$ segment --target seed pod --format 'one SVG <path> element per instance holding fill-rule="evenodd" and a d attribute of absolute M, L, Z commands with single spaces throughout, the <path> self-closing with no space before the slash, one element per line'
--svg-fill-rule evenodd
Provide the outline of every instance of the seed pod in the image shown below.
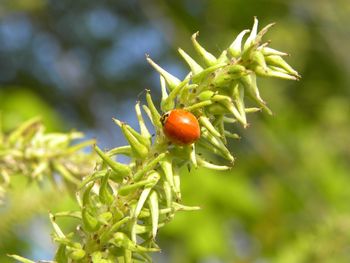
<path fill-rule="evenodd" d="M 153 190 L 150 194 L 148 201 L 149 208 L 150 208 L 152 224 L 152 238 L 155 238 L 157 233 L 159 216 L 158 197 L 157 193 Z"/>
<path fill-rule="evenodd" d="M 100 201 L 104 204 L 110 205 L 113 203 L 114 199 L 113 190 L 109 184 L 108 181 L 110 173 L 108 173 L 101 179 L 101 183 L 99 191 L 99 197 Z"/>
<path fill-rule="evenodd" d="M 215 64 L 217 61 L 217 60 L 214 55 L 213 55 L 207 51 L 198 43 L 196 39 L 199 34 L 199 32 L 197 32 L 193 34 L 191 39 L 194 47 L 198 54 L 200 55 L 207 66 L 211 66 Z"/>
<path fill-rule="evenodd" d="M 181 82 L 179 79 L 169 73 L 158 65 L 151 59 L 147 56 L 146 58 L 147 60 L 155 70 L 159 72 L 163 77 L 167 83 L 170 90 L 172 90 L 176 88 Z"/>
<path fill-rule="evenodd" d="M 138 252 L 156 252 L 161 250 L 157 248 L 146 248 L 138 245 L 132 241 L 127 237 L 127 235 L 122 232 L 118 232 L 113 235 L 113 239 L 109 242 L 111 243 L 118 247 L 127 249 L 131 251 Z"/>
<path fill-rule="evenodd" d="M 146 100 L 147 102 L 150 115 L 149 116 L 151 120 L 155 127 L 155 128 L 162 129 L 162 125 L 160 121 L 160 117 L 161 117 L 153 102 L 149 91 L 147 90 L 146 96 Z"/>
<path fill-rule="evenodd" d="M 129 167 L 129 166 L 119 163 L 113 160 L 107 155 L 97 146 L 95 144 L 94 148 L 97 153 L 106 163 L 115 173 L 112 173 L 111 175 L 111 179 L 114 180 L 118 181 L 126 176 L 130 175 L 131 174 L 131 170 Z"/>
<path fill-rule="evenodd" d="M 236 38 L 233 42 L 228 49 L 229 54 L 233 57 L 236 58 L 240 57 L 240 56 L 242 52 L 242 40 L 245 34 L 251 31 L 249 30 L 243 30 Z"/>
<path fill-rule="evenodd" d="M 83 207 L 82 210 L 82 219 L 84 230 L 88 231 L 89 232 L 94 232 L 98 230 L 100 225 L 100 224 L 96 218 L 92 215 L 90 213 L 86 207 Z"/>
<path fill-rule="evenodd" d="M 112 119 L 121 129 L 126 139 L 130 145 L 133 153 L 134 153 L 135 157 L 142 158 L 140 159 L 147 157 L 149 149 L 147 148 L 151 145 L 150 144 L 149 138 L 146 138 L 141 135 L 134 130 L 128 125 L 116 119 Z"/>
<path fill-rule="evenodd" d="M 199 64 L 184 51 L 180 48 L 178 48 L 178 51 L 183 58 L 187 63 L 189 66 L 191 70 L 193 76 L 194 75 L 200 73 L 203 69 Z"/>
<path fill-rule="evenodd" d="M 140 102 L 137 102 L 135 106 L 136 115 L 138 119 L 140 130 L 140 131 L 142 138 L 148 139 L 146 141 L 145 139 L 145 144 L 149 147 L 151 143 L 151 135 L 146 125 L 145 124 L 141 111 L 140 104 Z"/>

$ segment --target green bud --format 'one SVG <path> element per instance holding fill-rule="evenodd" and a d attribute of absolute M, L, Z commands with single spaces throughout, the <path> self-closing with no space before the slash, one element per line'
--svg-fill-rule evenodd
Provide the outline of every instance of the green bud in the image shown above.
<path fill-rule="evenodd" d="M 142 177 L 144 175 L 148 172 L 154 169 L 163 158 L 165 158 L 168 153 L 167 152 L 163 152 L 148 162 L 141 168 L 135 173 L 134 177 L 134 181 L 139 181 Z"/>
<path fill-rule="evenodd" d="M 167 208 L 171 208 L 172 200 L 173 200 L 172 196 L 173 186 L 172 188 L 168 181 L 164 181 L 163 184 L 163 190 L 165 195 L 166 203 Z"/>
<path fill-rule="evenodd" d="M 123 154 L 127 156 L 131 156 L 132 154 L 132 150 L 130 145 L 125 145 L 127 146 L 123 146 L 117 147 L 112 149 L 107 152 L 106 153 L 107 156 L 111 157 L 119 154 Z"/>
<path fill-rule="evenodd" d="M 260 76 L 263 77 L 273 77 L 282 79 L 297 80 L 299 78 L 293 75 L 287 74 L 283 72 L 277 71 L 275 71 L 271 69 L 268 68 L 266 69 L 261 68 L 263 67 L 257 66 L 254 69 L 255 73 Z"/>
<path fill-rule="evenodd" d="M 174 203 L 172 204 L 175 210 L 178 211 L 196 211 L 202 209 L 198 206 L 187 206 L 180 204 L 176 202 L 172 202 Z"/>
<path fill-rule="evenodd" d="M 152 65 L 154 69 L 158 71 L 163 77 L 166 81 L 170 90 L 172 90 L 180 84 L 181 82 L 179 79 L 169 73 L 165 70 L 163 69 L 147 56 L 146 58 L 148 62 Z"/>
<path fill-rule="evenodd" d="M 211 98 L 215 93 L 215 92 L 210 90 L 206 90 L 202 92 L 197 96 L 200 101 L 210 100 Z"/>
<path fill-rule="evenodd" d="M 190 152 L 190 160 L 194 167 L 197 168 L 198 166 L 196 157 L 195 144 L 191 144 L 193 145 L 189 146 L 191 151 Z"/>
<path fill-rule="evenodd" d="M 137 218 L 143 207 L 145 202 L 146 201 L 151 190 L 156 183 L 157 183 L 161 176 L 160 175 L 157 171 L 153 171 L 148 175 L 148 179 L 149 179 L 153 182 L 151 183 L 145 187 L 141 194 L 137 204 L 133 213 L 133 217 L 136 218 Z"/>
<path fill-rule="evenodd" d="M 32 137 L 33 136 L 35 131 L 37 130 L 41 123 L 41 119 L 37 117 L 29 120 L 20 125 L 20 126 L 10 133 L 8 137 L 8 141 L 11 145 L 19 142 L 21 137 L 22 139 L 24 135 L 25 137 L 26 135 L 27 139 Z"/>
<path fill-rule="evenodd" d="M 214 101 L 208 100 L 204 101 L 201 102 L 197 103 L 196 103 L 190 106 L 185 107 L 184 109 L 191 112 L 192 111 L 194 111 L 196 109 L 200 109 L 202 108 L 210 105 L 214 103 L 212 102 Z"/>
<path fill-rule="evenodd" d="M 206 168 L 216 170 L 228 170 L 232 168 L 230 166 L 218 165 L 211 163 L 206 161 L 198 155 L 196 155 L 197 161 L 200 166 Z"/>
<path fill-rule="evenodd" d="M 158 181 L 154 178 L 147 178 L 147 179 L 134 183 L 121 186 L 118 190 L 118 194 L 124 196 L 133 192 L 140 189 L 141 188 L 147 185 L 154 184 Z"/>
<path fill-rule="evenodd" d="M 206 117 L 205 116 L 201 116 L 199 119 L 199 123 L 204 127 L 211 133 L 215 136 L 217 137 L 221 137 L 221 135 L 212 124 L 210 120 Z"/>
<path fill-rule="evenodd" d="M 236 58 L 240 57 L 242 50 L 241 51 L 242 45 L 242 40 L 245 34 L 251 31 L 249 30 L 243 30 L 236 38 L 233 42 L 228 49 L 229 54 L 233 57 Z"/>
<path fill-rule="evenodd" d="M 137 102 L 135 106 L 136 116 L 137 116 L 140 128 L 141 136 L 146 139 L 145 141 L 146 145 L 150 146 L 151 142 L 151 135 L 149 131 L 148 130 L 147 126 L 146 126 L 142 115 L 140 106 L 140 102 Z"/>
<path fill-rule="evenodd" d="M 264 47 L 260 49 L 262 50 L 261 51 L 264 56 L 269 56 L 273 55 L 282 56 L 287 56 L 290 54 L 276 50 L 269 47 Z"/>
<path fill-rule="evenodd" d="M 107 155 L 97 146 L 95 144 L 94 148 L 97 153 L 103 160 L 115 173 L 113 173 L 111 174 L 111 178 L 112 180 L 116 180 L 118 181 L 126 176 L 130 175 L 131 174 L 131 170 L 129 166 L 119 163 L 113 160 Z"/>
<path fill-rule="evenodd" d="M 228 64 L 225 63 L 218 63 L 214 65 L 206 68 L 204 70 L 199 73 L 192 76 L 192 82 L 198 84 L 204 80 L 209 77 L 210 74 L 221 68 L 222 68 Z"/>
<path fill-rule="evenodd" d="M 78 261 L 84 258 L 86 254 L 86 253 L 83 249 L 79 248 L 76 248 L 67 246 L 66 249 L 68 257 L 73 260 Z"/>
<path fill-rule="evenodd" d="M 138 133 L 128 125 L 116 119 L 112 119 L 121 129 L 126 139 L 130 145 L 133 153 L 134 153 L 135 157 L 143 158 L 147 157 L 148 153 L 148 148 L 150 144 L 150 142 L 149 138 L 146 138 L 142 136 L 142 135 Z"/>
<path fill-rule="evenodd" d="M 258 21 L 258 20 L 255 16 L 254 18 L 254 22 L 251 32 L 250 30 L 250 34 L 247 39 L 244 45 L 244 51 L 245 51 L 253 45 L 254 45 L 255 39 L 257 35 Z"/>
<path fill-rule="evenodd" d="M 118 232 L 113 235 L 113 240 L 109 241 L 113 244 L 118 247 L 123 248 L 136 252 L 156 252 L 161 251 L 157 248 L 146 248 L 138 245 L 129 239 L 126 234 L 125 234 L 121 232 Z"/>
<path fill-rule="evenodd" d="M 100 225 L 99 221 L 92 215 L 90 213 L 85 206 L 84 208 L 83 206 L 82 211 L 82 220 L 84 229 L 89 232 L 94 232 L 98 230 Z"/>
<path fill-rule="evenodd" d="M 99 191 L 99 197 L 100 201 L 104 204 L 110 205 L 113 203 L 114 199 L 113 190 L 111 186 L 110 186 L 108 182 L 110 173 L 108 173 L 101 179 L 101 183 Z"/>
<path fill-rule="evenodd" d="M 101 245 L 103 245 L 109 241 L 109 240 L 116 231 L 118 231 L 121 226 L 130 221 L 131 218 L 127 216 L 113 224 L 111 227 L 101 234 L 100 239 Z"/>
<path fill-rule="evenodd" d="M 227 56 L 227 52 L 228 54 L 227 50 L 223 50 L 218 59 L 217 58 L 217 63 L 228 63 L 229 61 L 228 57 Z"/>
<path fill-rule="evenodd" d="M 246 90 L 248 95 L 264 110 L 269 114 L 272 115 L 272 114 L 271 110 L 267 107 L 265 102 L 264 102 L 260 96 L 260 95 L 256 82 L 256 77 L 254 73 L 251 74 L 247 76 L 243 76 L 240 80 L 240 81 Z"/>
<path fill-rule="evenodd" d="M 168 94 L 166 86 L 166 82 L 164 78 L 160 75 L 160 81 L 161 89 L 162 97 L 162 101 L 164 101 L 168 96 Z"/>
<path fill-rule="evenodd" d="M 190 68 L 193 76 L 201 72 L 203 69 L 199 64 L 184 51 L 180 48 L 179 47 L 178 51 L 185 61 L 186 61 Z"/>
<path fill-rule="evenodd" d="M 149 196 L 148 203 L 150 210 L 151 214 L 152 226 L 152 238 L 155 238 L 157 233 L 159 216 L 158 197 L 157 193 L 154 191 L 152 191 Z"/>
<path fill-rule="evenodd" d="M 222 143 L 221 139 L 216 137 L 212 135 L 209 132 L 203 131 L 201 137 L 202 138 L 217 149 L 221 152 L 223 156 L 231 162 L 235 161 L 234 160 L 233 156 L 231 154 L 227 149 L 223 142 Z M 213 148 L 212 146 L 211 149 Z"/>
<path fill-rule="evenodd" d="M 245 129 L 247 126 L 246 113 L 245 109 L 244 96 L 244 88 L 240 85 L 237 84 L 234 88 L 233 91 L 234 100 L 237 107 L 237 109 L 242 120 L 242 123 Z"/>
<path fill-rule="evenodd" d="M 199 34 L 199 32 L 196 32 L 196 33 L 192 35 L 192 42 L 194 47 L 197 52 L 203 59 L 203 60 L 207 66 L 211 66 L 217 63 L 217 59 L 212 54 L 207 51 L 198 43 L 196 39 Z"/>
<path fill-rule="evenodd" d="M 161 117 L 153 102 L 149 91 L 147 89 L 146 98 L 146 99 L 148 106 L 149 111 L 148 114 L 146 110 L 146 112 L 149 117 L 153 124 L 156 128 L 161 130 L 162 129 L 162 125 L 160 121 L 160 117 Z"/>
<path fill-rule="evenodd" d="M 108 222 L 112 219 L 113 215 L 111 212 L 107 211 L 107 212 L 102 213 L 97 216 L 98 223 L 99 221 L 101 224 L 105 224 L 106 225 L 110 223 Z"/>
<path fill-rule="evenodd" d="M 265 58 L 269 66 L 271 65 L 274 66 L 279 67 L 283 69 L 289 73 L 290 74 L 296 77 L 300 77 L 297 71 L 294 70 L 281 56 L 277 55 L 270 55 Z"/>
<path fill-rule="evenodd" d="M 162 101 L 161 105 L 161 109 L 165 112 L 166 112 L 174 108 L 175 104 L 175 101 L 179 93 L 185 88 L 189 81 L 189 79 L 186 79 L 183 81 L 171 91 L 166 99 Z"/>
<path fill-rule="evenodd" d="M 230 97 L 223 95 L 214 95 L 212 98 L 212 100 L 216 101 L 224 107 L 227 108 L 228 111 L 233 114 L 236 119 L 245 127 L 247 126 L 246 118 L 245 117 L 245 112 L 243 116 L 241 114 L 236 107 L 232 101 Z"/>
<path fill-rule="evenodd" d="M 181 181 L 180 176 L 180 172 L 178 167 L 176 166 L 174 166 L 173 169 L 173 173 L 174 187 L 176 198 L 179 200 L 181 200 L 181 188 L 180 183 Z"/>

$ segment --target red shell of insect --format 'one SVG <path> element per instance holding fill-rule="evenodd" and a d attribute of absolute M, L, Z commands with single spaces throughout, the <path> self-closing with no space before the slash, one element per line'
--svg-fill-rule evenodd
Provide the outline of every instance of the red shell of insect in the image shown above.
<path fill-rule="evenodd" d="M 199 139 L 200 135 L 200 127 L 197 119 L 191 112 L 181 109 L 175 109 L 166 113 L 161 117 L 161 121 L 163 125 L 163 129 L 164 133 L 169 140 L 175 144 L 182 145 L 188 145 L 194 142 Z"/>

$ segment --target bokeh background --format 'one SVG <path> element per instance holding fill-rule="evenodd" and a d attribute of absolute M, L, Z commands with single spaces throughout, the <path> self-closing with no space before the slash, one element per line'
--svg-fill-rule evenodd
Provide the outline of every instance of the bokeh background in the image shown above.
<path fill-rule="evenodd" d="M 133 111 L 134 102 L 143 97 L 142 90 L 150 88 L 156 99 L 159 94 L 158 76 L 145 61 L 145 52 L 175 76 L 184 77 L 188 71 L 176 53 L 179 46 L 193 55 L 190 39 L 192 32 L 200 31 L 199 41 L 213 53 L 218 54 L 231 43 L 237 33 L 252 26 L 254 16 L 258 17 L 261 25 L 278 22 L 265 38 L 272 40 L 272 47 L 292 54 L 287 60 L 303 75 L 300 82 L 260 79 L 261 93 L 275 113 L 272 117 L 261 113 L 249 116 L 250 128 L 246 130 L 236 129 L 243 136 L 240 141 L 231 143 L 231 149 L 237 159 L 234 170 L 224 173 L 199 170 L 181 175 L 184 203 L 202 206 L 202 211 L 178 214 L 173 222 L 160 231 L 159 240 L 163 253 L 154 256 L 155 262 L 198 263 L 243 262 L 266 263 L 350 262 L 350 60 L 350 5 L 348 0 L 319 1 L 289 0 L 201 0 L 96 1 L 84 0 L 0 0 L 0 108 L 4 129 L 8 131 L 30 117 L 41 115 L 49 131 L 66 131 L 77 129 L 85 132 L 88 138 L 96 137 L 100 146 L 109 148 L 124 144 L 120 132 L 110 119 L 115 116 L 134 125 L 136 121 Z M 0 208 L 0 262 L 12 262 L 4 254 L 15 253 L 35 259 L 51 259 L 55 249 L 50 237 L 51 228 L 47 212 L 73 208 L 72 196 L 56 193 L 49 187 L 39 187 L 15 178 L 5 205 Z M 71 221 L 62 221 L 67 230 L 73 225 Z"/>

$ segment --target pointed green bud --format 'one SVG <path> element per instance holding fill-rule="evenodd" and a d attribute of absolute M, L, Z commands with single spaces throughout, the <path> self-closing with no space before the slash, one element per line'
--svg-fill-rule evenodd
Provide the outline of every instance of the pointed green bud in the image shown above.
<path fill-rule="evenodd" d="M 269 66 L 271 65 L 274 66 L 279 67 L 285 70 L 290 74 L 294 76 L 299 78 L 300 77 L 297 71 L 294 70 L 281 56 L 275 55 L 270 55 L 272 56 L 267 56 L 265 59 Z"/>
<path fill-rule="evenodd" d="M 136 191 L 145 186 L 153 185 L 158 182 L 157 181 L 157 180 L 153 178 L 147 178 L 147 179 L 136 182 L 137 183 L 128 184 L 121 186 L 118 190 L 118 194 L 124 196 L 129 194 L 132 192 Z"/>
<path fill-rule="evenodd" d="M 108 241 L 116 231 L 118 231 L 121 226 L 130 221 L 131 218 L 129 217 L 124 217 L 124 218 L 118 221 L 112 225 L 109 229 L 105 231 L 101 234 L 100 239 L 101 245 L 103 245 L 108 242 Z"/>
<path fill-rule="evenodd" d="M 140 134 L 133 129 L 128 125 L 116 119 L 112 119 L 121 129 L 126 139 L 130 145 L 135 157 L 142 158 L 140 159 L 147 157 L 148 153 L 148 149 L 149 145 L 145 145 L 146 143 L 150 144 L 149 138 L 145 138 Z"/>
<path fill-rule="evenodd" d="M 174 108 L 175 106 L 175 101 L 178 96 L 179 93 L 185 88 L 188 83 L 190 79 L 186 79 L 183 81 L 169 93 L 168 97 L 161 103 L 161 107 L 164 112 L 166 112 Z"/>
<path fill-rule="evenodd" d="M 196 211 L 202 209 L 198 206 L 188 206 L 180 204 L 176 202 L 173 202 L 172 204 L 175 210 L 178 211 Z"/>
<path fill-rule="evenodd" d="M 191 70 L 193 76 L 194 75 L 200 73 L 203 69 L 197 62 L 184 51 L 180 48 L 179 47 L 178 51 L 183 58 L 189 66 Z"/>
<path fill-rule="evenodd" d="M 254 63 L 260 66 L 264 69 L 267 69 L 267 67 L 264 55 L 261 52 L 257 51 L 253 51 L 250 56 L 250 57 L 253 62 Z"/>
<path fill-rule="evenodd" d="M 176 198 L 179 200 L 181 200 L 181 185 L 180 172 L 178 167 L 174 166 L 173 169 L 173 173 L 174 187 Z"/>
<path fill-rule="evenodd" d="M 211 66 L 217 63 L 217 60 L 214 55 L 213 55 L 207 51 L 198 43 L 196 39 L 199 34 L 199 32 L 197 32 L 193 34 L 191 39 L 194 47 L 198 54 L 202 57 L 204 61 L 207 66 Z"/>
<path fill-rule="evenodd" d="M 214 136 L 208 132 L 204 131 L 203 133 L 202 131 L 201 139 L 205 140 L 206 141 L 220 151 L 225 158 L 232 162 L 235 160 L 224 144 L 220 139 Z M 213 148 L 212 146 L 211 149 Z"/>
<path fill-rule="evenodd" d="M 144 121 L 141 110 L 140 106 L 140 102 L 137 102 L 135 106 L 136 115 L 139 123 L 140 131 L 142 138 L 143 138 L 147 139 L 145 141 L 146 145 L 148 144 L 150 147 L 151 141 L 151 135 Z"/>
<path fill-rule="evenodd" d="M 244 96 L 244 87 L 238 84 L 234 87 L 233 91 L 233 95 L 235 103 L 237 107 L 237 109 L 242 119 L 244 128 L 248 127 L 247 126 L 246 113 L 245 109 Z"/>
<path fill-rule="evenodd" d="M 152 238 L 155 238 L 157 233 L 159 217 L 158 197 L 158 196 L 156 192 L 157 191 L 152 191 L 150 194 L 148 201 L 149 208 L 150 208 L 152 224 Z"/>
<path fill-rule="evenodd" d="M 223 95 L 214 95 L 212 99 L 212 100 L 216 101 L 229 110 L 229 112 L 233 114 L 236 119 L 245 127 L 247 126 L 246 118 L 245 117 L 245 112 L 243 116 L 241 114 L 233 103 L 230 97 Z"/>
<path fill-rule="evenodd" d="M 218 63 L 214 65 L 206 68 L 202 71 L 199 73 L 192 76 L 192 82 L 198 84 L 200 84 L 204 79 L 208 78 L 210 74 L 221 68 L 222 68 L 228 64 L 226 63 Z"/>
<path fill-rule="evenodd" d="M 184 109 L 191 112 L 195 110 L 196 109 L 200 109 L 210 105 L 214 103 L 212 102 L 214 101 L 208 100 L 204 101 L 201 102 L 197 103 L 196 103 L 190 106 L 185 107 Z"/>
<path fill-rule="evenodd" d="M 297 77 L 293 75 L 287 74 L 283 72 L 279 71 L 275 71 L 271 69 L 268 68 L 266 69 L 261 68 L 263 67 L 257 66 L 254 69 L 254 73 L 255 71 L 256 75 L 263 77 L 273 77 L 283 79 L 294 80 L 298 80 L 298 77 Z"/>
<path fill-rule="evenodd" d="M 223 171 L 224 170 L 228 170 L 232 168 L 232 167 L 221 165 L 217 165 L 207 161 L 202 158 L 198 155 L 196 156 L 197 160 L 197 163 L 198 161 L 199 166 L 210 169 L 215 170 L 219 170 Z"/>
<path fill-rule="evenodd" d="M 227 114 L 231 113 L 228 108 L 222 105 L 218 102 L 216 100 L 215 104 L 214 102 L 210 103 L 213 104 L 208 107 L 207 108 L 208 112 L 213 115 L 220 115 Z"/>
<path fill-rule="evenodd" d="M 166 82 L 164 78 L 164 76 L 163 78 L 161 74 L 160 77 L 160 83 L 161 87 L 162 101 L 164 101 L 168 96 L 168 94 L 166 86 Z"/>
<path fill-rule="evenodd" d="M 111 186 L 109 185 L 108 181 L 110 173 L 107 173 L 101 180 L 101 182 L 99 192 L 99 198 L 102 204 L 110 205 L 113 203 L 114 199 L 113 190 Z"/>
<path fill-rule="evenodd" d="M 225 136 L 233 139 L 241 139 L 241 137 L 236 133 L 231 133 L 225 130 L 224 133 Z"/>
<path fill-rule="evenodd" d="M 172 162 L 172 158 L 170 157 L 168 157 L 159 162 L 165 176 L 165 181 L 167 181 L 172 188 L 174 187 L 173 170 Z"/>
<path fill-rule="evenodd" d="M 132 154 L 132 150 L 130 145 L 125 145 L 127 146 L 123 146 L 117 147 L 112 149 L 107 152 L 106 151 L 106 155 L 110 157 L 115 156 L 119 154 L 122 154 L 127 156 L 131 156 Z"/>
<path fill-rule="evenodd" d="M 82 201 L 82 206 L 85 207 L 91 205 L 91 200 L 90 195 L 91 191 L 94 186 L 95 182 L 92 182 L 91 184 L 87 186 L 83 194 Z"/>
<path fill-rule="evenodd" d="M 112 173 L 110 177 L 112 180 L 116 180 L 118 181 L 126 176 L 132 175 L 131 174 L 131 170 L 129 166 L 119 163 L 113 160 L 107 155 L 97 146 L 95 144 L 94 148 L 96 152 L 103 160 L 115 173 Z"/>
<path fill-rule="evenodd" d="M 260 49 L 262 50 L 261 51 L 264 56 L 269 56 L 273 55 L 282 56 L 289 56 L 289 54 L 284 52 L 279 51 L 269 47 L 264 47 Z"/>
<path fill-rule="evenodd" d="M 162 125 L 160 121 L 160 118 L 161 116 L 155 106 L 151 97 L 149 90 L 147 90 L 146 99 L 148 106 L 149 112 L 148 116 L 149 114 L 150 119 L 155 127 L 161 130 L 162 129 Z"/>
<path fill-rule="evenodd" d="M 167 156 L 168 152 L 163 152 L 152 159 L 147 163 L 140 169 L 135 173 L 134 178 L 135 181 L 139 181 L 146 173 L 152 170 L 157 166 L 159 162 L 165 158 Z"/>
<path fill-rule="evenodd" d="M 206 90 L 202 92 L 197 96 L 200 101 L 210 100 L 211 98 L 215 93 L 215 92 L 210 90 Z"/>
<path fill-rule="evenodd" d="M 167 208 L 171 208 L 171 206 L 173 199 L 172 195 L 173 189 L 169 183 L 168 181 L 164 181 L 163 184 L 163 189 L 165 196 L 166 204 Z"/>
<path fill-rule="evenodd" d="M 240 56 L 242 52 L 242 40 L 245 34 L 251 31 L 249 30 L 243 30 L 236 38 L 233 42 L 228 49 L 229 54 L 233 57 L 236 58 L 240 57 Z"/>
<path fill-rule="evenodd" d="M 229 63 L 229 58 L 228 60 L 227 53 L 228 53 L 227 50 L 223 50 L 223 52 L 222 52 L 217 60 L 217 63 Z"/>
<path fill-rule="evenodd" d="M 98 230 L 100 225 L 100 224 L 96 218 L 88 211 L 86 207 L 83 207 L 82 210 L 82 220 L 84 229 L 89 232 L 94 232 Z"/>
<path fill-rule="evenodd" d="M 144 204 L 146 201 L 151 191 L 152 187 L 146 187 L 148 188 L 144 188 L 139 198 L 138 202 L 132 215 L 134 218 L 138 218 L 138 217 L 140 213 L 142 208 L 143 208 Z"/>
<path fill-rule="evenodd" d="M 110 241 L 110 244 L 111 243 L 118 247 L 123 248 L 130 250 L 134 252 L 156 252 L 161 251 L 157 248 L 146 248 L 139 245 L 138 245 L 129 239 L 125 233 L 121 232 L 118 232 L 113 235 L 113 240 Z"/>
<path fill-rule="evenodd" d="M 71 259 L 75 261 L 79 261 L 85 257 L 86 253 L 82 248 L 76 248 L 67 246 L 67 248 L 66 246 L 67 256 Z"/>
<path fill-rule="evenodd" d="M 255 39 L 257 35 L 258 24 L 258 20 L 255 16 L 254 19 L 254 23 L 251 31 L 250 34 L 247 39 L 244 45 L 244 51 L 245 51 L 253 45 L 255 41 Z"/>
<path fill-rule="evenodd" d="M 177 78 L 169 73 L 158 65 L 151 59 L 147 56 L 146 58 L 147 60 L 153 67 L 155 69 L 163 76 L 167 83 L 170 90 L 172 90 L 182 82 Z"/>
<path fill-rule="evenodd" d="M 113 218 L 113 214 L 111 212 L 107 211 L 107 212 L 102 213 L 98 215 L 96 219 L 102 224 L 106 225 L 109 224 L 110 220 Z"/>
<path fill-rule="evenodd" d="M 240 81 L 246 90 L 248 95 L 264 110 L 269 114 L 272 115 L 272 111 L 267 107 L 265 101 L 264 102 L 260 96 L 260 95 L 256 82 L 256 77 L 253 73 L 247 76 L 243 76 L 240 80 Z"/>
<path fill-rule="evenodd" d="M 199 124 L 200 122 L 201 126 L 206 128 L 212 135 L 217 137 L 221 137 L 221 134 L 218 132 L 209 119 L 210 118 L 204 117 L 206 116 L 201 116 L 199 119 Z"/>

